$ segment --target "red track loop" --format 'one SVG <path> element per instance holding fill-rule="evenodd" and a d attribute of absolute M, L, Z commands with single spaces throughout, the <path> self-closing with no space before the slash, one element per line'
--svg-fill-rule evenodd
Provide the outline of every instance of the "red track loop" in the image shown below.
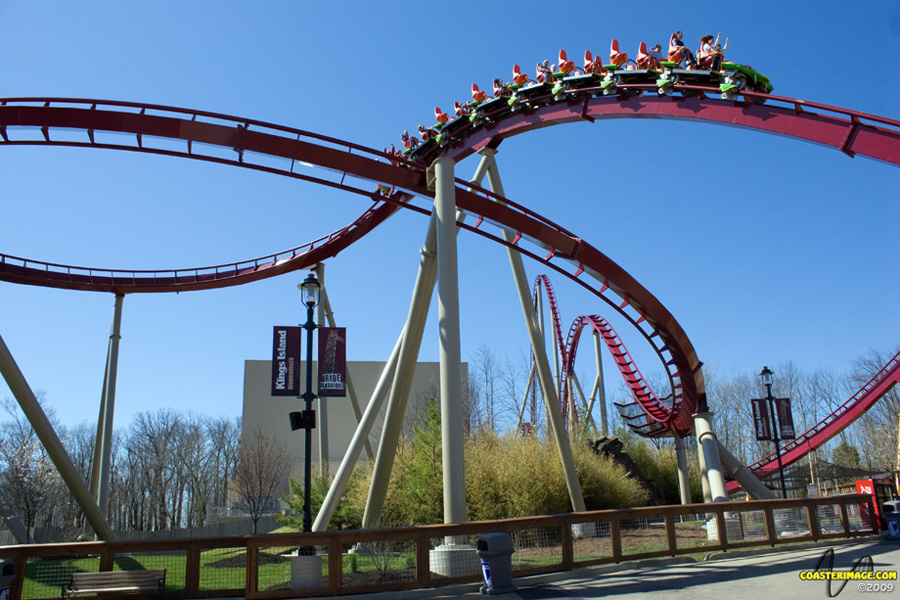
<path fill-rule="evenodd" d="M 900 351 L 889 360 L 887 364 L 852 396 L 833 412 L 806 432 L 790 441 L 783 447 L 781 456 L 783 467 L 794 463 L 810 452 L 820 447 L 859 417 L 896 384 L 900 384 Z M 764 478 L 777 472 L 777 456 L 772 454 L 752 464 L 750 468 L 757 477 Z M 727 483 L 727 491 L 734 492 L 740 486 L 735 480 Z"/>
<path fill-rule="evenodd" d="M 568 375 L 574 371 L 576 353 L 582 331 L 586 327 L 600 335 L 613 358 L 619 371 L 636 401 L 628 404 L 616 404 L 628 424 L 635 432 L 647 437 L 657 437 L 674 433 L 683 435 L 687 432 L 674 430 L 669 426 L 680 413 L 682 399 L 680 383 L 672 380 L 670 375 L 670 383 L 676 393 L 667 397 L 663 399 L 658 398 L 640 372 L 624 344 L 610 324 L 598 315 L 581 315 L 572 323 L 566 342 L 566 351 L 563 362 L 563 381 L 568 381 Z M 561 399 L 564 406 L 568 403 L 569 386 L 564 384 Z M 668 400 L 672 405 L 665 404 Z"/>

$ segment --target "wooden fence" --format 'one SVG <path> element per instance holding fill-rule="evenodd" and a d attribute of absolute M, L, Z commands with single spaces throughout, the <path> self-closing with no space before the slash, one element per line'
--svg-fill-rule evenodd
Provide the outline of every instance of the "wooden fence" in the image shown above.
<path fill-rule="evenodd" d="M 512 574 L 517 577 L 650 558 L 692 554 L 699 555 L 742 548 L 873 535 L 880 531 L 873 515 L 870 495 L 849 495 L 836 497 L 701 504 L 598 511 L 484 522 L 403 528 L 147 541 L 122 541 L 0 546 L 0 559 L 13 560 L 16 574 L 10 588 L 10 600 L 57 598 L 73 572 L 142 569 L 167 569 L 166 594 L 173 598 L 245 597 L 249 600 L 326 596 L 433 587 L 481 580 L 480 559 L 474 547 L 479 536 L 489 533 L 508 533 L 512 542 Z M 298 577 L 296 552 L 297 546 L 314 547 L 321 565 L 306 573 L 302 590 L 291 580 Z"/>

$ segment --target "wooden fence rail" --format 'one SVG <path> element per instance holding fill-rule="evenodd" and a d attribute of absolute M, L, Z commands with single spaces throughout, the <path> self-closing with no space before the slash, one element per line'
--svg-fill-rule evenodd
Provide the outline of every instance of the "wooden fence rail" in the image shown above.
<path fill-rule="evenodd" d="M 707 553 L 759 546 L 874 535 L 879 531 L 869 495 L 848 495 L 836 497 L 698 504 L 599 511 L 483 522 L 403 528 L 143 541 L 122 541 L 0 546 L 0 559 L 13 560 L 16 574 L 9 595 L 10 600 L 58 598 L 61 585 L 74 573 L 138 569 L 167 569 L 166 594 L 174 598 L 244 597 L 251 600 L 325 596 L 433 587 L 480 580 L 480 560 L 473 544 L 484 533 L 508 533 L 513 541 L 512 568 L 515 577 L 657 557 Z M 292 549 L 314 546 L 322 562 L 322 577 L 303 589 L 291 589 Z M 441 562 L 451 555 L 449 566 Z"/>

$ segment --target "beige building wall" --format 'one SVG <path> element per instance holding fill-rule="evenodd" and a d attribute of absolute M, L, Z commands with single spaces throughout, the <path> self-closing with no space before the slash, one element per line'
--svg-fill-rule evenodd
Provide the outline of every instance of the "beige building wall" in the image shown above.
<path fill-rule="evenodd" d="M 288 414 L 293 411 L 302 411 L 306 403 L 300 398 L 271 396 L 271 360 L 246 360 L 245 364 L 243 406 L 243 436 L 252 435 L 259 425 L 287 449 L 292 460 L 291 477 L 302 482 L 304 477 L 304 452 L 305 430 L 291 431 Z M 334 473 L 342 460 L 358 424 L 349 397 L 330 397 L 323 400 L 327 405 L 328 431 L 328 446 L 327 457 L 330 473 Z M 439 398 L 439 362 L 422 362 L 417 364 L 406 411 L 404 428 L 407 432 L 416 415 L 421 414 L 429 397 Z M 348 370 L 361 410 L 363 414 L 386 363 L 377 361 L 348 361 Z M 386 398 L 369 438 L 374 455 L 377 451 L 387 400 Z M 313 474 L 317 472 L 319 461 L 319 429 L 312 429 L 312 450 Z M 305 388 L 305 362 L 301 367 L 301 391 Z M 320 399 L 316 399 L 311 406 L 318 413 Z M 467 365 L 463 363 L 463 381 L 467 381 Z M 314 392 L 317 365 L 314 361 L 313 366 L 314 381 L 313 386 Z M 359 461 L 368 460 L 364 449 Z"/>

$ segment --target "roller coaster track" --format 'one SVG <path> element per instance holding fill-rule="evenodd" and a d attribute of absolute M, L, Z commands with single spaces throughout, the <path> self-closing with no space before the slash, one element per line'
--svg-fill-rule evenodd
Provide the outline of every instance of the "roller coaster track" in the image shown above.
<path fill-rule="evenodd" d="M 647 437 L 656 437 L 670 434 L 668 426 L 680 413 L 683 400 L 680 382 L 677 382 L 677 373 L 669 378 L 676 381 L 673 388 L 676 392 L 663 399 L 658 398 L 640 372 L 621 339 L 611 325 L 599 315 L 582 315 L 575 320 L 570 328 L 567 338 L 564 359 L 563 381 L 568 381 L 568 374 L 573 373 L 579 339 L 586 326 L 601 336 L 635 401 L 627 404 L 616 404 L 622 415 L 635 432 Z M 568 402 L 569 386 L 565 385 L 561 397 L 563 402 Z"/>
<path fill-rule="evenodd" d="M 569 409 L 576 407 L 570 400 L 569 377 L 573 374 L 578 344 L 583 328 L 588 327 L 601 336 L 635 401 L 627 404 L 616 404 L 625 419 L 636 432 L 647 437 L 655 437 L 669 434 L 668 424 L 679 414 L 682 398 L 677 372 L 667 373 L 676 391 L 673 404 L 669 405 L 673 400 L 673 394 L 660 400 L 643 377 L 624 344 L 610 324 L 598 315 L 582 315 L 575 319 L 563 343 L 561 318 L 558 301 L 548 275 L 538 275 L 535 279 L 533 297 L 534 308 L 539 309 L 538 297 L 542 286 L 546 293 L 550 309 L 555 345 L 561 358 L 561 375 L 558 382 L 558 395 L 561 404 L 563 416 L 568 424 Z M 650 339 L 651 345 L 660 356 L 663 350 L 654 344 L 655 339 Z"/>
<path fill-rule="evenodd" d="M 802 434 L 787 443 L 781 450 L 782 464 L 786 466 L 793 464 L 810 452 L 820 447 L 857 419 L 896 384 L 900 384 L 900 352 L 898 352 L 867 382 L 858 391 L 824 419 Z M 774 453 L 761 459 L 748 467 L 760 478 L 764 478 L 778 472 L 777 457 Z M 731 481 L 726 485 L 729 492 L 735 491 L 740 485 L 735 481 Z"/>
<path fill-rule="evenodd" d="M 0 146 L 43 145 L 123 150 L 203 160 L 283 175 L 358 194 L 376 203 L 349 226 L 309 244 L 262 258 L 212 267 L 153 271 L 99 269 L 58 264 L 0 254 L 0 280 L 51 287 L 127 294 L 200 290 L 237 285 L 307 267 L 349 246 L 401 207 L 427 214 L 429 208 L 413 204 L 416 199 L 433 197 L 428 185 L 427 166 L 326 136 L 256 120 L 156 105 L 83 99 L 41 98 L 0 98 Z M 459 160 L 486 147 L 494 148 L 507 138 L 534 129 L 561 123 L 612 118 L 664 118 L 697 120 L 750 128 L 831 146 L 849 155 L 861 155 L 900 165 L 900 122 L 838 108 L 781 97 L 765 96 L 766 105 L 754 103 L 755 92 L 742 92 L 745 101 L 723 101 L 706 97 L 715 89 L 675 86 L 684 96 L 636 96 L 643 86 L 622 85 L 620 96 L 592 97 L 597 90 L 585 89 L 563 101 L 548 103 L 515 113 L 487 115 L 481 124 L 465 126 L 427 159 L 443 156 Z M 683 329 L 663 305 L 619 265 L 572 233 L 516 203 L 457 179 L 457 207 L 478 217 L 476 224 L 459 226 L 520 251 L 578 283 L 599 297 L 652 341 L 671 377 L 681 383 L 683 403 L 667 428 L 682 435 L 691 430 L 691 412 L 705 405 L 705 388 L 699 359 Z M 347 178 L 380 183 L 390 189 L 389 196 L 347 184 Z M 331 179 L 301 170 L 307 165 L 319 166 L 332 175 Z M 513 233 L 512 243 L 503 241 L 504 232 Z"/>

